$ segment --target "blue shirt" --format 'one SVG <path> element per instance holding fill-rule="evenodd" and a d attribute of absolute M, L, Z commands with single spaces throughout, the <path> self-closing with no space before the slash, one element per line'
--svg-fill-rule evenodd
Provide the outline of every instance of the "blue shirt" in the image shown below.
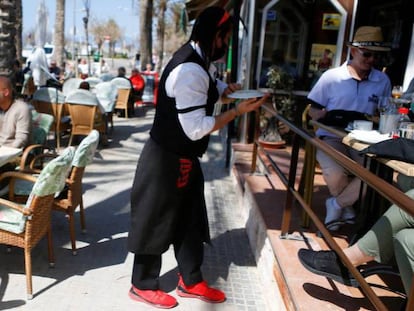
<path fill-rule="evenodd" d="M 391 96 L 391 84 L 389 79 L 386 74 L 376 69 L 372 69 L 367 79 L 359 81 L 352 77 L 347 67 L 348 63 L 344 63 L 342 66 L 328 70 L 323 74 L 309 93 L 308 98 L 324 107 L 327 111 L 336 110 L 343 110 L 360 112 L 369 115 L 373 115 L 377 108 L 379 97 L 387 97 Z M 319 128 L 316 133 L 319 136 L 333 136 L 333 134 Z"/>

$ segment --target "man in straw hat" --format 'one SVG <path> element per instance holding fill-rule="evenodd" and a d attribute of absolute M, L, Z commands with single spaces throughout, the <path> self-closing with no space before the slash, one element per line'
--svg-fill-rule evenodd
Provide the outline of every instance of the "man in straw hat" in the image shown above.
<path fill-rule="evenodd" d="M 311 106 L 309 114 L 312 119 L 337 126 L 342 122 L 344 127 L 351 121 L 355 119 L 364 119 L 366 115 L 372 116 L 376 111 L 379 97 L 391 96 L 391 84 L 389 78 L 382 72 L 374 68 L 375 63 L 380 53 L 391 50 L 383 41 L 381 27 L 361 26 L 355 33 L 353 41 L 347 44 L 350 48 L 351 59 L 339 67 L 328 70 L 322 75 L 308 95 Z M 323 175 L 332 196 L 326 200 L 326 213 L 325 224 L 330 231 L 337 231 L 341 225 L 347 223 L 354 223 L 355 213 L 352 206 L 358 200 L 360 185 L 360 180 L 356 178 L 349 178 L 349 173 L 334 160 L 320 150 L 317 150 L 317 159 L 322 169 Z M 357 151 L 343 144 L 341 138 L 321 128 L 316 131 L 316 135 L 326 143 L 362 165 L 363 157 L 359 155 Z"/>

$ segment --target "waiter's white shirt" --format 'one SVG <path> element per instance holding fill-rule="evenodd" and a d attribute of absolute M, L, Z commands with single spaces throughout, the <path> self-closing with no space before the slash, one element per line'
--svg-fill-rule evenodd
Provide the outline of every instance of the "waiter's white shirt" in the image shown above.
<path fill-rule="evenodd" d="M 165 88 L 168 96 L 176 99 L 176 108 L 180 110 L 196 106 L 201 106 L 206 105 L 209 85 L 209 77 L 204 69 L 198 64 L 189 62 L 181 64 L 172 70 L 166 80 Z M 206 116 L 206 109 L 203 107 L 190 112 L 178 114 L 179 121 L 184 131 L 188 138 L 194 141 L 199 139 L 211 132 L 215 124 L 215 120 L 214 116 Z M 227 84 L 217 79 L 217 87 L 220 97 L 227 86 Z M 218 69 L 211 63 L 209 70 L 212 79 L 215 80 L 215 73 Z M 201 51 L 198 45 L 191 41 L 191 44 L 198 54 L 201 55 Z"/>

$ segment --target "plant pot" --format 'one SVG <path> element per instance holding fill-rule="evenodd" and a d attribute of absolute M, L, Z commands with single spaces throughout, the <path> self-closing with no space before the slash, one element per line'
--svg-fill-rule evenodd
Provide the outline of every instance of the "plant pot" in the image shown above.
<path fill-rule="evenodd" d="M 259 143 L 261 147 L 265 148 L 274 149 L 279 149 L 284 147 L 286 143 L 284 140 L 271 142 L 272 141 L 266 141 L 259 139 L 258 142 Z"/>

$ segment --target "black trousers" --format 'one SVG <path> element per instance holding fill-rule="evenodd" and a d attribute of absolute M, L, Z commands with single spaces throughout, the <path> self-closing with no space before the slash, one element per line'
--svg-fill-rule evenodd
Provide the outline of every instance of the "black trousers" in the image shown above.
<path fill-rule="evenodd" d="M 199 230 L 195 231 L 187 231 L 186 236 L 173 244 L 175 256 L 178 264 L 178 270 L 183 279 L 184 283 L 188 286 L 201 282 L 203 279 L 201 271 L 201 267 L 204 255 L 204 244 L 202 238 L 198 235 Z M 155 290 L 159 289 L 159 280 L 162 261 L 162 255 L 160 254 L 153 255 L 143 254 L 135 254 L 132 275 L 132 284 L 137 288 L 143 290 Z"/>

